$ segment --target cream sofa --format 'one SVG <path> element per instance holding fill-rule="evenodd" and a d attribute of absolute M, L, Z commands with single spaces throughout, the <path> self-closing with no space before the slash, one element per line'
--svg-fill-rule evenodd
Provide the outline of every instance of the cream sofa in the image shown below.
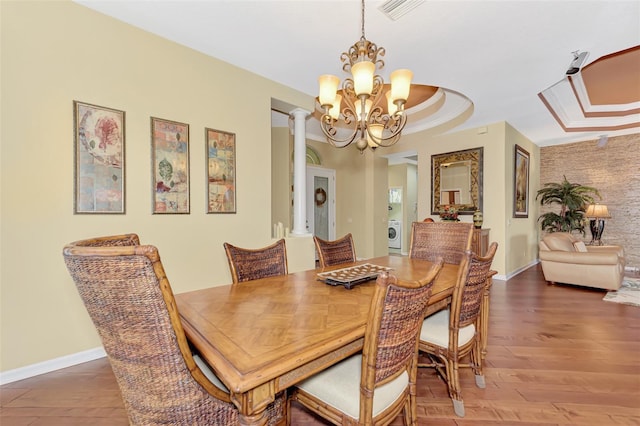
<path fill-rule="evenodd" d="M 625 262 L 623 248 L 619 246 L 585 246 L 583 242 L 569 233 L 558 232 L 545 235 L 539 243 L 539 255 L 545 280 L 555 283 L 564 283 L 613 290 L 620 288 L 623 279 Z"/>

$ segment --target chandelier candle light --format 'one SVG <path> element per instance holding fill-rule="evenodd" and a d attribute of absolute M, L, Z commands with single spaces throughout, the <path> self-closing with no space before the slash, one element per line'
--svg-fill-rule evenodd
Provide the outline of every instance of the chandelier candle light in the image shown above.
<path fill-rule="evenodd" d="M 390 73 L 391 85 L 385 85 L 383 78 L 374 72 L 384 67 L 384 61 L 378 58 L 384 56 L 385 50 L 365 38 L 364 23 L 364 0 L 362 0 L 362 36 L 347 52 L 343 52 L 341 56 L 344 71 L 351 74 L 351 78 L 345 78 L 341 91 L 337 90 L 340 83 L 339 77 L 332 75 L 323 75 L 319 77 L 319 102 L 324 110 L 320 121 L 322 130 L 330 144 L 339 148 L 346 147 L 356 140 L 356 146 L 362 153 L 368 147 L 374 150 L 379 146 L 386 147 L 393 145 L 399 140 L 407 119 L 404 107 L 409 95 L 413 73 L 406 69 L 400 69 Z M 342 138 L 337 134 L 340 127 L 349 129 L 346 137 Z M 383 99 L 388 100 L 385 106 Z"/>

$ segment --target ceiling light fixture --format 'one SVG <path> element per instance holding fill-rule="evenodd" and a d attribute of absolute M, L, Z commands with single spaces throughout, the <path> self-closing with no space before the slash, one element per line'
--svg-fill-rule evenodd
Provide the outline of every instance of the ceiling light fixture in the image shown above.
<path fill-rule="evenodd" d="M 362 36 L 348 51 L 341 54 L 344 72 L 351 73 L 351 78 L 346 78 L 342 84 L 342 90 L 337 90 L 341 80 L 335 75 L 323 75 L 319 77 L 319 102 L 322 107 L 321 128 L 329 143 L 335 147 L 342 148 L 354 142 L 361 153 L 368 147 L 374 150 L 379 146 L 386 147 L 393 145 L 399 140 L 407 119 L 404 107 L 409 95 L 413 73 L 407 69 L 396 70 L 390 74 L 391 85 L 385 85 L 383 78 L 374 72 L 384 66 L 384 61 L 378 58 L 385 55 L 385 50 L 365 38 L 364 24 L 365 6 L 362 0 L 361 12 L 362 20 Z M 339 128 L 348 128 L 347 136 L 342 139 L 339 135 Z M 380 101 L 387 98 L 387 106 Z"/>

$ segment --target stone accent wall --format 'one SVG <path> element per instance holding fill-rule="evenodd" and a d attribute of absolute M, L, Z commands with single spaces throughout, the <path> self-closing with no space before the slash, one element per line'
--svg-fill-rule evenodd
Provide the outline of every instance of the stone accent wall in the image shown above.
<path fill-rule="evenodd" d="M 606 221 L 602 239 L 603 243 L 624 246 L 628 266 L 640 267 L 640 133 L 610 138 L 604 147 L 597 147 L 598 140 L 544 147 L 540 148 L 540 185 L 549 182 L 561 182 L 564 174 L 570 182 L 595 187 L 603 198 L 598 202 L 607 206 L 612 218 Z M 587 225 L 584 241 L 589 243 L 591 235 Z M 551 209 L 541 206 L 541 215 Z"/>

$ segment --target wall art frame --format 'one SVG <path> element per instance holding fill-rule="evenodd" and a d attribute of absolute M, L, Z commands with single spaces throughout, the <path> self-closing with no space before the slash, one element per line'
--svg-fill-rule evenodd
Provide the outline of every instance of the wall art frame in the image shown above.
<path fill-rule="evenodd" d="M 125 111 L 91 104 L 73 100 L 74 126 L 74 214 L 125 214 Z"/>
<path fill-rule="evenodd" d="M 207 213 L 236 213 L 236 166 L 235 162 L 236 154 L 236 134 L 210 128 L 205 128 L 205 137 L 207 181 Z"/>
<path fill-rule="evenodd" d="M 151 142 L 152 176 L 152 204 L 153 214 L 190 214 L 189 147 L 189 124 L 163 119 L 151 116 Z"/>
<path fill-rule="evenodd" d="M 477 147 L 468 149 L 438 154 L 431 155 L 431 214 L 436 215 L 441 213 L 447 208 L 454 208 L 459 215 L 473 215 L 476 210 L 483 211 L 483 165 L 484 147 Z M 463 186 L 468 189 L 470 199 L 466 202 L 460 202 L 452 201 L 443 196 L 443 190 L 448 189 L 443 187 L 444 176 L 443 171 L 456 164 L 466 165 L 466 184 Z"/>
<path fill-rule="evenodd" d="M 514 148 L 514 174 L 513 213 L 513 218 L 528 218 L 529 208 L 529 180 L 530 158 L 529 152 L 520 146 L 516 144 Z"/>

